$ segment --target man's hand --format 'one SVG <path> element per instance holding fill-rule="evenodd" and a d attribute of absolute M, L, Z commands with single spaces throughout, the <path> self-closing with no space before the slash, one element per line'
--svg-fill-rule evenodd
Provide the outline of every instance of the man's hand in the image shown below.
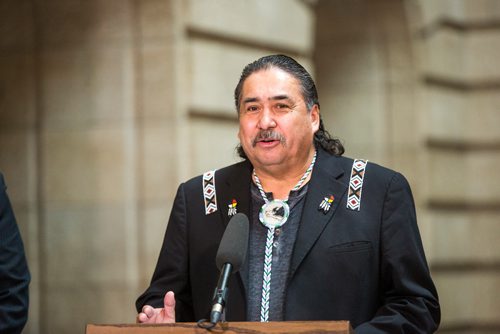
<path fill-rule="evenodd" d="M 169 291 L 165 294 L 164 301 L 164 308 L 153 308 L 152 306 L 148 305 L 143 306 L 142 312 L 138 314 L 137 319 L 137 323 L 175 323 L 175 299 L 174 292 Z"/>

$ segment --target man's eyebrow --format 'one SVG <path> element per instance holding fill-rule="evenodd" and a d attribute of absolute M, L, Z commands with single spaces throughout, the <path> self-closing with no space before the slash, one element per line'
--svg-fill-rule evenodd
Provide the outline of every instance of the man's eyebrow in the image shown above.
<path fill-rule="evenodd" d="M 254 97 L 248 97 L 250 98 L 245 98 L 242 102 L 243 104 L 247 103 L 258 102 L 259 100 L 258 98 Z"/>
<path fill-rule="evenodd" d="M 291 99 L 288 95 L 282 94 L 284 95 L 279 95 L 271 97 L 270 100 L 275 100 L 273 101 L 280 100 L 291 100 Z"/>

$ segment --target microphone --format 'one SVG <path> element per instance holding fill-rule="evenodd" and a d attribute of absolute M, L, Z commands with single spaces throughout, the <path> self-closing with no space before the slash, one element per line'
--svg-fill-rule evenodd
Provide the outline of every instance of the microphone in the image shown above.
<path fill-rule="evenodd" d="M 216 257 L 216 264 L 220 272 L 219 279 L 213 295 L 212 307 L 210 315 L 210 321 L 213 325 L 219 322 L 225 306 L 228 290 L 227 286 L 230 274 L 238 271 L 245 260 L 248 245 L 249 227 L 249 221 L 246 215 L 242 213 L 238 213 L 232 217 L 227 226 L 224 233 L 219 246 Z"/>

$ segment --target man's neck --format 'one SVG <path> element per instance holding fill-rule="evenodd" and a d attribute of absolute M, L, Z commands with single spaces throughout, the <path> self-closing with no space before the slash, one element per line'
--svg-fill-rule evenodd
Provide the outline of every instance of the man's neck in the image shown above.
<path fill-rule="evenodd" d="M 271 166 L 271 168 L 262 168 L 260 169 L 256 168 L 255 171 L 265 192 L 273 192 L 273 199 L 280 199 L 284 200 L 288 198 L 290 192 L 297 184 L 304 175 L 309 167 L 314 156 L 314 150 L 311 152 L 306 159 L 304 159 L 302 163 L 296 163 L 295 167 L 285 166 Z M 303 181 L 302 185 L 306 184 L 311 177 L 310 173 L 307 178 Z"/>

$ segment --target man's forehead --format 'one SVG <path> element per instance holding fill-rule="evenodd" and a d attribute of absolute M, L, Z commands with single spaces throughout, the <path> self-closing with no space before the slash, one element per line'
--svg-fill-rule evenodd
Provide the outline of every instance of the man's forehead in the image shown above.
<path fill-rule="evenodd" d="M 296 77 L 290 73 L 280 68 L 276 67 L 269 67 L 271 68 L 261 69 L 252 73 L 246 78 L 245 83 L 249 81 L 258 80 L 264 80 L 268 81 L 272 80 L 281 81 L 285 81 L 291 84 L 298 84 L 298 81 Z"/>
<path fill-rule="evenodd" d="M 272 68 L 265 70 L 261 70 L 254 73 L 247 77 L 243 84 L 242 91 L 242 102 L 249 98 L 282 99 L 291 98 L 296 94 L 300 94 L 301 92 L 299 81 L 292 75 L 278 68 Z"/>

